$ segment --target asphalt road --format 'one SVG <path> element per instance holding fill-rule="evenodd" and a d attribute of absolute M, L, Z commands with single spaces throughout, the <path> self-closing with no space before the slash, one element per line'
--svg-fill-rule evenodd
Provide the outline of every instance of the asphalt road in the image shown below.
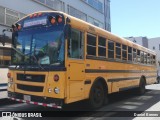
<path fill-rule="evenodd" d="M 160 116 L 160 84 L 155 84 L 147 86 L 146 85 L 146 89 L 147 89 L 145 94 L 140 96 L 135 93 L 135 90 L 127 91 L 119 93 L 116 93 L 109 96 L 109 104 L 104 106 L 101 108 L 95 111 L 88 109 L 88 107 L 86 101 L 84 101 L 76 103 L 71 104 L 65 107 L 64 111 L 60 111 L 56 109 L 50 108 L 46 108 L 41 106 L 31 105 L 23 103 L 19 103 L 11 101 L 7 99 L 0 100 L 0 111 L 22 111 L 20 112 L 27 111 L 33 111 L 37 112 L 37 111 L 41 112 L 42 111 L 49 112 L 52 114 L 59 114 L 63 117 L 47 118 L 37 118 L 39 120 L 61 119 L 70 120 L 97 120 L 101 119 L 101 120 L 109 118 L 108 119 L 115 120 L 119 119 L 124 120 L 129 120 L 133 119 L 138 120 L 152 120 L 150 119 L 159 120 L 160 118 L 160 117 L 154 117 L 153 116 L 158 114 Z M 32 120 L 37 119 L 35 118 L 27 118 L 27 120 Z M 146 117 L 146 113 L 150 115 L 153 117 L 151 117 Z M 145 113 L 145 117 L 135 117 L 139 115 L 143 116 Z M 68 115 L 73 117 L 65 117 L 63 116 L 68 116 Z M 77 112 L 79 111 L 85 111 L 83 112 Z M 65 110 L 66 111 L 68 112 L 66 114 Z"/>

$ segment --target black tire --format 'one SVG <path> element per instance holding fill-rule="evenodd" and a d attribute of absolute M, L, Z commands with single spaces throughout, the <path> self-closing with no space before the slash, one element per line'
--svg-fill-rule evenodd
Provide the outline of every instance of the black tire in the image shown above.
<path fill-rule="evenodd" d="M 89 100 L 89 104 L 92 109 L 96 109 L 101 107 L 104 103 L 105 99 L 104 88 L 101 82 L 95 82 L 92 86 L 90 93 Z"/>
<path fill-rule="evenodd" d="M 157 80 L 157 84 L 159 84 L 160 82 L 160 77 L 158 75 Z"/>
<path fill-rule="evenodd" d="M 144 79 L 142 78 L 140 81 L 139 88 L 138 89 L 138 93 L 139 95 L 143 95 L 144 94 L 146 90 L 145 87 L 146 83 Z"/>

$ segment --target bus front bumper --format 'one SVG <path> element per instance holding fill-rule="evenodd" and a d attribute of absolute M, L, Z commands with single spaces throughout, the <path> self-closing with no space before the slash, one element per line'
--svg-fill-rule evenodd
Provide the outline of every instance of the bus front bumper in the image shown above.
<path fill-rule="evenodd" d="M 50 107 L 55 108 L 62 109 L 63 103 L 63 99 L 59 99 L 53 98 L 44 97 L 29 95 L 25 95 L 20 93 L 16 93 L 10 92 L 8 90 L 8 98 L 15 101 L 22 102 L 29 104 L 40 105 L 46 107 Z M 30 98 L 28 99 L 27 101 L 25 97 L 26 96 Z"/>

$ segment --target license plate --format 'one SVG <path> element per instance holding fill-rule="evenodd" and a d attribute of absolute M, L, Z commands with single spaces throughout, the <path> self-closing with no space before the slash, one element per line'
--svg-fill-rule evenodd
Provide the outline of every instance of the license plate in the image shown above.
<path fill-rule="evenodd" d="M 31 96 L 27 95 L 24 95 L 24 100 L 29 101 L 31 101 Z"/>

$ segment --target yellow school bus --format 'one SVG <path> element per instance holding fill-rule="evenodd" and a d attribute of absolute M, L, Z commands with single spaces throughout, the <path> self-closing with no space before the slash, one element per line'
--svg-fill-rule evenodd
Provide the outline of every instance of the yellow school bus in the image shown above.
<path fill-rule="evenodd" d="M 11 49 L 9 45 L 7 45 L 3 46 L 0 42 L 0 74 L 1 72 L 0 77 L 0 99 L 7 98 L 7 87 L 8 79 L 6 74 L 8 73 L 8 67 L 10 63 L 11 59 L 10 54 L 11 56 L 10 52 L 11 54 Z"/>
<path fill-rule="evenodd" d="M 62 12 L 54 11 L 43 11 L 31 14 L 21 19 L 13 25 L 12 43 L 11 66 L 9 67 L 8 80 L 8 96 L 11 100 L 50 107 L 59 108 L 63 108 L 63 105 L 82 100 L 88 100 L 89 105 L 93 108 L 99 108 L 108 101 L 107 96 L 109 94 L 133 88 L 137 88 L 137 93 L 141 94 L 145 93 L 145 85 L 155 83 L 157 75 L 156 62 L 156 56 L 155 52 L 127 40 L 119 37 L 109 32 Z"/>

